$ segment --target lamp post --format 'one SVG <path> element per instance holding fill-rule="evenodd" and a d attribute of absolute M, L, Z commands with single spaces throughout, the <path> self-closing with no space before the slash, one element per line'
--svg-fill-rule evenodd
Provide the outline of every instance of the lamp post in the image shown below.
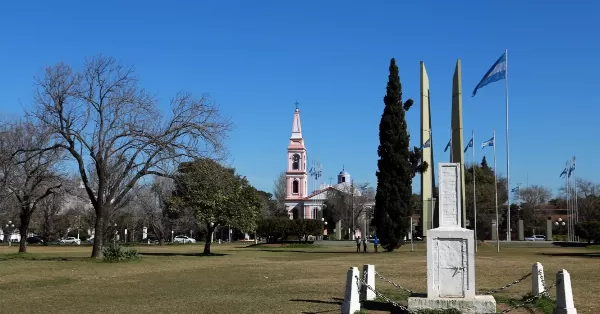
<path fill-rule="evenodd" d="M 114 223 L 114 228 L 113 243 L 113 247 L 116 248 L 116 243 L 117 231 L 118 233 L 117 228 L 117 223 Z"/>
<path fill-rule="evenodd" d="M 11 222 L 13 221 L 8 221 L 7 225 L 6 223 L 6 228 L 9 233 L 7 233 L 8 239 L 8 245 L 11 246 L 12 234 L 13 231 L 11 230 L 13 229 L 15 225 Z"/>
<path fill-rule="evenodd" d="M 327 223 L 328 225 L 327 220 L 326 222 L 324 218 L 321 218 L 322 223 L 323 222 L 324 226 L 324 230 L 323 234 L 326 230 L 327 226 Z M 323 235 L 321 235 L 321 240 L 323 240 Z"/>
<path fill-rule="evenodd" d="M 558 218 L 556 222 L 555 220 L 555 226 L 556 226 L 560 229 L 561 226 L 565 226 L 566 224 L 566 222 L 561 219 L 563 218 Z"/>

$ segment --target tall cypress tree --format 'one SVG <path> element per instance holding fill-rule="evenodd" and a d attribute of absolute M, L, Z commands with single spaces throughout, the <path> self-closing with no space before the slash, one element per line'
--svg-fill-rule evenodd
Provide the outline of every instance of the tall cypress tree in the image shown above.
<path fill-rule="evenodd" d="M 407 129 L 407 124 L 404 113 L 413 105 L 413 100 L 409 99 L 403 104 L 402 99 L 402 89 L 400 81 L 398 68 L 393 57 L 389 67 L 389 77 L 387 85 L 387 92 L 384 98 L 385 105 L 379 128 L 379 135 L 380 143 L 378 150 L 377 192 L 376 192 L 373 224 L 382 246 L 386 251 L 391 251 L 400 246 L 404 237 L 408 234 L 410 226 L 412 187 L 412 179 L 417 172 L 421 172 L 427 169 L 427 164 L 420 164 L 421 158 L 421 152 L 419 148 L 409 149 L 410 139 Z"/>

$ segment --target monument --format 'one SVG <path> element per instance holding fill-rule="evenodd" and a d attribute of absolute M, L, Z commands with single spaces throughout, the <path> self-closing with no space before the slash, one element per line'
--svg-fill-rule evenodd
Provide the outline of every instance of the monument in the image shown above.
<path fill-rule="evenodd" d="M 430 166 L 421 175 L 421 201 L 422 206 L 421 223 L 422 235 L 427 237 L 427 230 L 434 228 L 432 224 L 434 217 L 433 187 L 435 187 L 433 165 L 433 146 L 431 132 L 431 113 L 429 82 L 428 76 L 423 60 L 420 63 L 420 87 L 421 93 L 420 97 L 421 109 L 421 133 L 422 163 L 426 163 Z"/>
<path fill-rule="evenodd" d="M 408 306 L 410 310 L 429 309 L 448 309 L 453 308 L 465 313 L 496 313 L 496 302 L 493 296 L 487 295 L 476 295 L 475 276 L 474 231 L 462 228 L 462 196 L 461 175 L 462 165 L 458 163 L 439 163 L 439 227 L 428 230 L 427 243 L 427 297 L 411 297 L 408 301 Z"/>
<path fill-rule="evenodd" d="M 461 60 L 458 58 L 453 78 L 452 93 L 452 98 L 451 137 L 452 137 L 451 141 L 452 145 L 451 150 L 451 157 L 450 161 L 454 163 L 458 163 L 462 166 L 461 170 L 464 170 L 464 164 L 465 160 L 464 155 L 463 128 L 462 105 L 462 89 L 461 66 Z M 464 171 L 461 171 L 460 175 L 461 185 L 461 195 L 462 217 L 461 226 L 466 228 L 466 207 L 465 188 L 464 190 L 465 182 Z"/>

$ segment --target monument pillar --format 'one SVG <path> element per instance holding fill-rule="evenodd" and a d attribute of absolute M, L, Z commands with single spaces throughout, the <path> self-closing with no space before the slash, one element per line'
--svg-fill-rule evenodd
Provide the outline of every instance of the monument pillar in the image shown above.
<path fill-rule="evenodd" d="M 551 218 L 552 217 L 548 217 L 547 221 L 546 222 L 546 240 L 548 241 L 552 241 L 553 239 L 553 226 Z"/>
<path fill-rule="evenodd" d="M 524 223 L 522 219 L 519 219 L 518 222 L 518 240 L 520 241 L 524 241 Z"/>
<path fill-rule="evenodd" d="M 336 233 L 336 239 L 338 240 L 342 240 L 342 227 L 341 220 L 338 220 L 336 223 L 335 231 Z"/>
<path fill-rule="evenodd" d="M 433 210 L 432 206 L 433 198 L 433 188 L 434 184 L 433 179 L 433 146 L 431 132 L 431 117 L 430 110 L 429 87 L 429 81 L 427 72 L 423 60 L 420 63 L 420 87 L 421 93 L 420 97 L 421 107 L 421 133 L 422 163 L 427 163 L 429 168 L 421 174 L 421 204 L 422 208 L 421 215 L 421 231 L 423 236 L 427 237 L 427 230 L 432 228 L 431 220 L 433 219 Z"/>
<path fill-rule="evenodd" d="M 475 256 L 474 252 L 475 242 L 474 231 L 462 227 L 461 225 L 464 220 L 462 216 L 462 192 L 461 179 L 462 165 L 458 163 L 439 163 L 439 227 L 428 230 L 427 245 L 427 297 L 409 297 L 408 302 L 409 310 L 436 309 L 456 309 L 463 313 L 496 313 L 496 303 L 494 297 L 490 295 L 476 295 L 475 278 Z"/>
<path fill-rule="evenodd" d="M 452 107 L 451 130 L 452 128 L 451 137 L 452 135 L 451 160 L 452 163 L 460 163 L 461 197 L 462 219 L 461 226 L 466 229 L 466 207 L 465 190 L 464 188 L 465 184 L 464 165 L 465 167 L 463 132 L 462 101 L 462 89 L 461 66 L 461 60 L 458 58 L 453 78 L 452 97 Z"/>

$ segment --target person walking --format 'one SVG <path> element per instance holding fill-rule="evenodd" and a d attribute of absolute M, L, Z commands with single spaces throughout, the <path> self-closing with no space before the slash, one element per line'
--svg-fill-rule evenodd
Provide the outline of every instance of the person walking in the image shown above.
<path fill-rule="evenodd" d="M 357 249 L 357 253 L 360 253 L 361 240 L 360 237 L 357 237 L 356 239 Z"/>
<path fill-rule="evenodd" d="M 366 253 L 367 253 L 367 239 L 366 237 L 362 239 L 363 243 L 363 252 Z"/>
<path fill-rule="evenodd" d="M 374 238 L 374 242 L 373 240 L 374 246 L 374 251 L 377 252 L 378 252 L 378 246 L 379 240 L 377 236 L 375 234 Z"/>

